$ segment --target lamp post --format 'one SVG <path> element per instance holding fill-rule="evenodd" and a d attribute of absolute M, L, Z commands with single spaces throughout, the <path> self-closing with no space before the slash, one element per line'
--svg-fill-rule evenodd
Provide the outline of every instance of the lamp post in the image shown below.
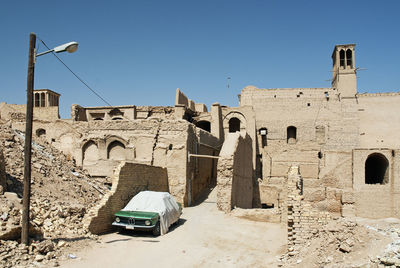
<path fill-rule="evenodd" d="M 30 206 L 31 184 L 31 158 L 32 136 L 33 108 L 33 100 L 34 78 L 34 72 L 36 57 L 52 52 L 56 52 L 57 53 L 67 51 L 71 53 L 76 51 L 78 47 L 78 42 L 71 42 L 54 48 L 45 52 L 36 55 L 36 33 L 30 33 L 29 55 L 27 81 L 27 95 L 26 118 L 25 144 L 24 151 L 24 160 L 23 203 L 22 220 L 21 243 L 28 245 L 29 243 L 29 210 Z"/>

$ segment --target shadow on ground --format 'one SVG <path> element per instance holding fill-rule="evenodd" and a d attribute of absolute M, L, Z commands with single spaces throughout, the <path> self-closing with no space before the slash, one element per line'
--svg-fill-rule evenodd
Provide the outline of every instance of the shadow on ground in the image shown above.
<path fill-rule="evenodd" d="M 132 230 L 120 229 L 117 233 L 123 236 L 125 236 L 139 238 L 157 238 L 157 236 L 154 236 L 151 231 L 136 230 Z M 180 218 L 176 223 L 172 224 L 169 228 L 168 233 L 172 232 L 184 224 L 187 220 L 183 218 Z M 125 238 L 127 239 L 119 239 L 106 242 L 107 243 L 109 243 L 121 241 L 126 241 L 131 239 L 129 238 Z M 144 242 L 160 242 L 157 240 L 141 240 Z"/>

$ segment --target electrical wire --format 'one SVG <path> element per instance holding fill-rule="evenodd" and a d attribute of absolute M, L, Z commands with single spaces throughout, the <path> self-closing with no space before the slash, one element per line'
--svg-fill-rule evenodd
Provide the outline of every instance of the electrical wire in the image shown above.
<path fill-rule="evenodd" d="M 69 70 L 78 80 L 82 83 L 93 93 L 98 97 L 105 103 L 109 106 L 112 107 L 113 107 L 111 104 L 102 97 L 101 97 L 99 93 L 98 93 L 93 89 L 74 72 L 52 51 L 51 53 Z M 43 40 L 38 37 L 38 38 L 48 50 L 51 50 L 46 44 Z"/>

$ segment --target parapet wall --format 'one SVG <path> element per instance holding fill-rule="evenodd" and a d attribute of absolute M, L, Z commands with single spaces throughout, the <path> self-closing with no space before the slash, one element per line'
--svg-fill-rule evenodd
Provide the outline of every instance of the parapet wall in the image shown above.
<path fill-rule="evenodd" d="M 85 220 L 85 226 L 91 233 L 96 234 L 104 233 L 113 230 L 112 225 L 111 225 L 114 219 L 114 214 L 120 210 L 138 193 L 145 190 L 165 192 L 169 192 L 167 170 L 164 168 L 135 163 L 123 162 L 116 168 L 113 178 L 111 191 L 105 195 L 98 205 L 91 210 Z"/>
<path fill-rule="evenodd" d="M 220 159 L 218 160 L 217 173 L 217 185 L 218 189 L 217 196 L 217 207 L 224 212 L 230 212 L 234 207 L 245 208 L 251 208 L 253 199 L 253 181 L 252 176 L 253 172 L 252 155 L 252 143 L 250 137 L 246 134 L 237 133 L 229 133 L 226 138 L 220 153 Z"/>

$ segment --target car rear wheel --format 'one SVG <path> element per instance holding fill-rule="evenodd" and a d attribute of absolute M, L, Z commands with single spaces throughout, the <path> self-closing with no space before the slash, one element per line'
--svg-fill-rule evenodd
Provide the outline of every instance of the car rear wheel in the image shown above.
<path fill-rule="evenodd" d="M 153 230 L 153 235 L 155 236 L 159 236 L 160 234 L 160 222 L 158 221 L 154 229 Z"/>

